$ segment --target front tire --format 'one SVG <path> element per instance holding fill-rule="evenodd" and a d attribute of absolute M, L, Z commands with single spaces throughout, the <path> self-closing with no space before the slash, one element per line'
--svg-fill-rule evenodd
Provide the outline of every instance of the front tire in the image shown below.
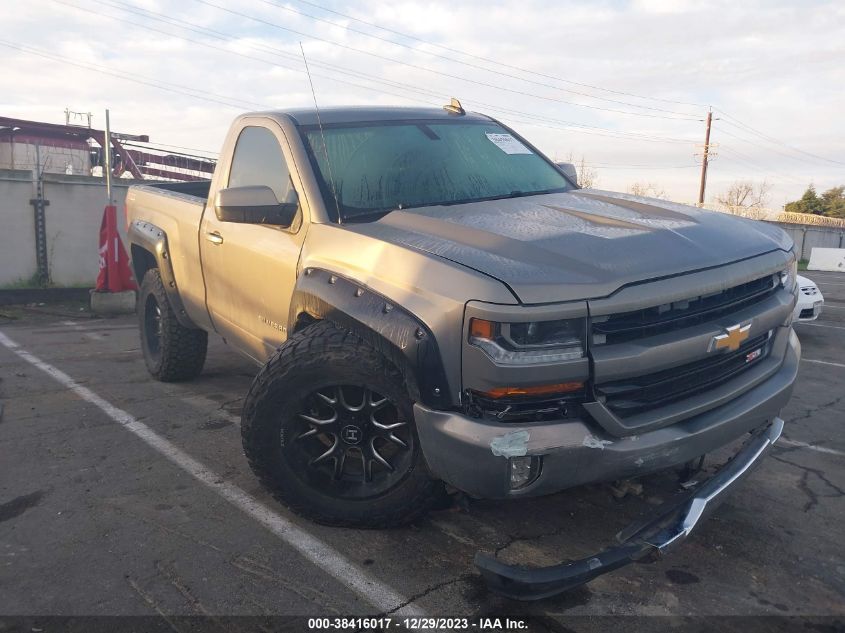
<path fill-rule="evenodd" d="M 147 271 L 141 285 L 137 307 L 142 349 L 146 365 L 150 374 L 161 382 L 173 382 L 190 380 L 199 375 L 203 367 L 207 351 L 207 332 L 197 329 L 187 328 L 179 322 L 166 294 L 159 270 L 154 268 Z"/>
<path fill-rule="evenodd" d="M 255 378 L 246 399 L 242 416 L 242 443 L 251 468 L 277 499 L 298 513 L 322 524 L 364 528 L 380 528 L 406 524 L 427 513 L 443 487 L 426 469 L 414 424 L 412 404 L 401 373 L 388 360 L 356 335 L 323 320 L 295 334 L 276 353 Z"/>

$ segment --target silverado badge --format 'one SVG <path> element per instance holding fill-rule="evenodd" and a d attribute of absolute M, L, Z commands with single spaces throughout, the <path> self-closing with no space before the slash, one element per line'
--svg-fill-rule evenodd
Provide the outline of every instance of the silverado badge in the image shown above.
<path fill-rule="evenodd" d="M 725 333 L 714 336 L 710 343 L 709 351 L 725 349 L 732 351 L 738 350 L 742 343 L 750 336 L 751 321 L 744 325 L 738 324 L 725 328 Z"/>

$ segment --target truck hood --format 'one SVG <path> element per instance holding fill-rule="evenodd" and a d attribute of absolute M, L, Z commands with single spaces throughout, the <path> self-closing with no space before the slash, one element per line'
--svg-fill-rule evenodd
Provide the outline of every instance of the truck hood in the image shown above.
<path fill-rule="evenodd" d="M 570 192 L 394 211 L 375 222 L 345 225 L 346 229 L 390 243 L 420 250 L 481 272 L 506 284 L 520 302 L 530 304 L 596 298 L 610 295 L 623 285 L 723 265 L 779 249 L 787 251 L 792 245 L 786 234 L 775 226 L 665 201 L 603 191 L 582 189 Z"/>

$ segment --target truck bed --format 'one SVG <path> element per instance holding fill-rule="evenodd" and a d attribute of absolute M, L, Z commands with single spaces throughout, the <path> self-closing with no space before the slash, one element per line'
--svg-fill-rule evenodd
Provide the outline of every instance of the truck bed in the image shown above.
<path fill-rule="evenodd" d="M 210 189 L 211 180 L 197 180 L 199 181 L 181 182 L 167 182 L 144 185 L 143 186 L 171 192 L 191 197 L 200 198 L 204 201 L 207 200 Z"/>
<path fill-rule="evenodd" d="M 126 212 L 128 225 L 137 220 L 154 225 L 167 236 L 168 248 L 175 278 L 180 280 L 180 297 L 189 316 L 197 323 L 202 323 L 206 317 L 204 290 L 204 282 L 202 276 L 198 235 L 210 187 L 210 181 L 193 181 L 143 184 L 131 186 L 127 194 Z"/>

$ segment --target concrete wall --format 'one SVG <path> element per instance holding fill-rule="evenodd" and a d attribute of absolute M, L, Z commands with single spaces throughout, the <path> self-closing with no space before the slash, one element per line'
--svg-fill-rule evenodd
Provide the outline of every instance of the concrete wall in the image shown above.
<path fill-rule="evenodd" d="M 31 173 L 27 171 L 15 171 L 5 170 L 0 173 L 0 287 L 22 279 L 28 279 L 37 272 L 35 253 L 34 224 L 33 209 L 29 202 L 34 192 Z"/>
<path fill-rule="evenodd" d="M 776 222 L 772 222 L 789 234 L 794 241 L 796 250 L 801 259 L 809 260 L 813 247 L 830 248 L 845 248 L 845 229 L 810 225 L 804 225 Z"/>
<path fill-rule="evenodd" d="M 55 174 L 44 174 L 44 195 L 50 204 L 45 209 L 48 259 L 51 278 L 54 284 L 66 286 L 84 285 L 93 286 L 98 270 L 98 253 L 99 231 L 105 204 L 105 187 L 102 179 L 83 176 L 70 176 Z M 34 211 L 29 201 L 36 195 L 32 172 L 24 171 L 0 170 L 0 287 L 32 278 L 37 272 L 35 252 Z M 118 211 L 118 225 L 125 243 L 125 223 L 123 211 L 126 191 L 132 181 L 116 180 L 114 188 L 114 196 Z"/>

